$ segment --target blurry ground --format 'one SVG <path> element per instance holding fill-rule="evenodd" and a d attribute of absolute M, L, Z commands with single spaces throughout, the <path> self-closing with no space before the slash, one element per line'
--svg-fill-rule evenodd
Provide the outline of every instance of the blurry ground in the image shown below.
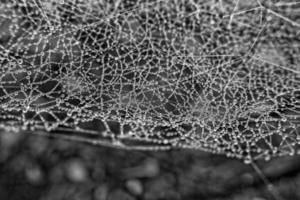
<path fill-rule="evenodd" d="M 0 162 L 0 198 L 8 200 L 66 200 L 70 199 L 75 200 L 143 200 L 176 199 L 193 200 L 231 199 L 242 200 L 251 199 L 255 200 L 274 199 L 264 183 L 259 178 L 256 172 L 249 166 L 240 161 L 197 151 L 180 150 L 165 152 L 146 152 L 128 151 L 87 145 L 68 141 L 37 136 L 25 136 L 25 134 L 1 133 Z M 275 190 L 285 199 L 300 199 L 300 172 L 300 157 L 293 156 L 274 160 L 267 162 L 258 163 L 263 172 L 275 185 Z"/>

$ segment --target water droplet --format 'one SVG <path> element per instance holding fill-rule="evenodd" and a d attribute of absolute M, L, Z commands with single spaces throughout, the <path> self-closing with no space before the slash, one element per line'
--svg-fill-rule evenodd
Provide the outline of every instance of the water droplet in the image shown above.
<path fill-rule="evenodd" d="M 270 161 L 271 157 L 270 155 L 266 155 L 265 157 L 265 161 Z"/>
<path fill-rule="evenodd" d="M 282 119 L 282 122 L 286 122 L 287 120 L 286 116 L 285 118 L 284 116 Z"/>
<path fill-rule="evenodd" d="M 252 162 L 252 160 L 251 155 L 250 157 L 249 155 L 244 158 L 244 163 L 247 164 L 251 164 Z"/>

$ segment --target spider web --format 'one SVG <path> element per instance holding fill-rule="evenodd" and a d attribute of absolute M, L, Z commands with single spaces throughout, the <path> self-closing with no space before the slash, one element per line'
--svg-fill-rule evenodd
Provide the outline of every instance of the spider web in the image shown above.
<path fill-rule="evenodd" d="M 243 159 L 247 162 L 260 158 L 269 159 L 274 156 L 298 154 L 300 114 L 300 14 L 300 2 L 264 1 L 264 5 L 258 0 L 246 1 L 204 1 L 189 0 L 156 1 L 48 0 L 2 0 L 0 6 L 0 128 L 11 131 L 25 132 L 62 137 L 98 145 L 107 145 L 121 148 L 154 150 L 176 148 L 193 148 Z"/>

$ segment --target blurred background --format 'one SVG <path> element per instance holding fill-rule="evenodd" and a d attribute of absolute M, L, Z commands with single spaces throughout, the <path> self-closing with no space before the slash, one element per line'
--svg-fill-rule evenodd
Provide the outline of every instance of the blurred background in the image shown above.
<path fill-rule="evenodd" d="M 131 151 L 88 145 L 60 139 L 51 138 L 28 134 L 1 132 L 0 137 L 0 195 L 1 199 L 12 200 L 61 200 L 66 199 L 79 200 L 139 200 L 188 199 L 215 200 L 219 199 L 254 200 L 275 199 L 265 184 L 250 165 L 246 165 L 242 161 L 199 151 L 181 150 L 154 152 Z M 293 156 L 274 159 L 270 161 L 260 161 L 256 163 L 265 176 L 273 183 L 275 192 L 280 194 L 282 199 L 300 199 L 300 193 L 298 189 L 300 185 L 300 156 Z"/>

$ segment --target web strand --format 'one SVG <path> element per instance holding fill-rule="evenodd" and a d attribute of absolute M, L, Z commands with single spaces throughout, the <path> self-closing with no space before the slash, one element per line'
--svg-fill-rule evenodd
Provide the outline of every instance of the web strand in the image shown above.
<path fill-rule="evenodd" d="M 96 145 L 107 145 L 127 149 L 159 149 L 182 148 L 198 149 L 245 160 L 245 162 L 299 153 L 300 97 L 299 52 L 300 42 L 297 38 L 299 34 L 299 9 L 297 1 L 284 4 L 269 1 L 269 4 L 255 0 L 246 3 L 241 1 L 221 1 L 217 2 L 195 1 L 120 1 L 116 4 L 104 1 L 93 0 L 85 1 L 73 0 L 57 1 L 32 0 L 22 1 L 5 1 L 0 6 L 0 128 L 19 132 L 28 131 L 72 139 Z"/>

